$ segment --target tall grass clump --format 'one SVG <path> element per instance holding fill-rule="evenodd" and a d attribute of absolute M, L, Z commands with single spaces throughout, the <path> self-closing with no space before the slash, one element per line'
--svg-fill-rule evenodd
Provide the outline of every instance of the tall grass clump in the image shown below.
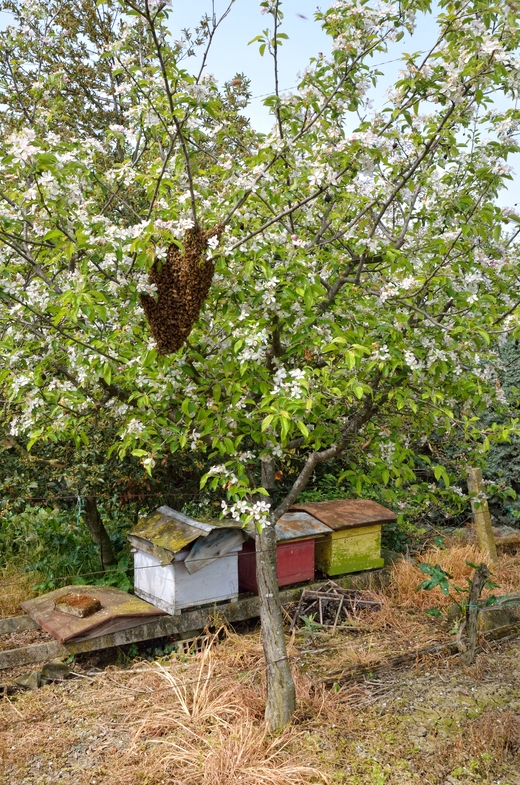
<path fill-rule="evenodd" d="M 14 513 L 4 512 L 0 519 L 0 568 L 24 574 L 33 574 L 33 583 L 37 591 L 48 591 L 68 583 L 107 583 L 128 590 L 132 585 L 127 574 L 129 563 L 128 549 L 123 550 L 123 539 L 118 531 L 114 531 L 114 538 L 120 549 L 120 560 L 114 573 L 103 575 L 98 551 L 80 517 L 73 508 L 64 510 L 39 507 L 28 507 L 22 512 Z"/>
<path fill-rule="evenodd" d="M 167 772 L 170 781 L 191 785 L 254 785 L 306 785 L 327 781 L 324 775 L 311 765 L 311 756 L 302 752 L 298 743 L 299 732 L 291 727 L 275 738 L 269 735 L 262 717 L 262 702 L 253 687 L 244 685 L 239 682 L 233 669 L 223 669 L 222 655 L 217 659 L 209 647 L 201 654 L 198 669 L 188 675 L 157 663 L 154 667 L 162 682 L 161 705 L 155 705 L 136 732 L 128 755 L 142 755 L 142 746 L 157 749 L 158 755 L 154 755 L 154 773 L 159 779 Z M 256 691 L 263 693 L 263 688 L 257 684 Z"/>

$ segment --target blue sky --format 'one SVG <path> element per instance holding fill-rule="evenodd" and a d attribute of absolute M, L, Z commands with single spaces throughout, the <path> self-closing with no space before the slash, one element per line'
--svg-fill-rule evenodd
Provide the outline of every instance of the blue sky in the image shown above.
<path fill-rule="evenodd" d="M 253 123 L 262 130 L 270 128 L 271 122 L 259 96 L 273 91 L 273 77 L 272 58 L 268 56 L 260 57 L 257 43 L 248 46 L 248 42 L 267 28 L 272 17 L 261 14 L 259 0 L 235 0 L 231 11 L 217 32 L 209 60 L 208 70 L 222 82 L 233 77 L 238 72 L 243 72 L 251 79 L 253 96 L 257 96 L 252 103 L 250 113 Z M 287 90 L 295 86 L 297 72 L 305 68 L 311 56 L 321 51 L 330 51 L 330 40 L 313 19 L 317 6 L 313 0 L 285 0 L 281 6 L 284 13 L 283 31 L 289 35 L 289 40 L 284 43 L 280 51 L 280 87 Z M 173 9 L 170 15 L 170 27 L 176 31 L 185 27 L 192 28 L 205 12 L 211 17 L 212 0 L 194 0 L 189 4 L 182 0 L 173 0 Z M 218 19 L 229 5 L 225 0 L 215 0 L 215 11 Z M 186 66 L 191 70 L 189 61 Z"/>
<path fill-rule="evenodd" d="M 221 82 L 232 77 L 237 72 L 244 72 L 251 80 L 254 99 L 250 109 L 250 115 L 254 125 L 262 130 L 270 129 L 271 121 L 260 97 L 273 91 L 273 74 L 272 57 L 260 56 L 257 43 L 248 45 L 249 41 L 268 27 L 272 17 L 261 14 L 259 0 L 235 0 L 232 9 L 217 32 L 209 60 L 208 70 L 216 76 Z M 284 13 L 283 30 L 289 37 L 280 50 L 280 88 L 289 90 L 295 86 L 297 73 L 305 68 L 311 57 L 321 51 L 325 53 L 330 52 L 331 42 L 314 18 L 317 7 L 313 0 L 284 0 L 281 7 Z M 400 67 L 397 60 L 402 51 L 413 51 L 425 49 L 433 40 L 435 29 L 430 22 L 422 21 L 412 39 L 408 34 L 388 55 L 378 54 L 374 59 L 374 63 L 383 63 L 384 76 L 374 97 L 382 99 L 385 90 L 394 80 Z M 205 12 L 211 17 L 212 0 L 194 0 L 190 5 L 183 0 L 173 0 L 173 7 L 170 17 L 170 27 L 177 32 L 184 27 L 192 28 Z M 225 0 L 214 0 L 217 19 L 229 5 Z M 195 57 L 192 66 L 188 60 L 188 70 L 195 70 Z M 331 2 L 326 2 L 321 8 L 326 8 Z"/>

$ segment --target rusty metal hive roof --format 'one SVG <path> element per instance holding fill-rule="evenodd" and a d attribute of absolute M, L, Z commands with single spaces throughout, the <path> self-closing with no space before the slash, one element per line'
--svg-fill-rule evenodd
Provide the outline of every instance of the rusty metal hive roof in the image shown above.
<path fill-rule="evenodd" d="M 329 527 L 315 517 L 303 511 L 291 511 L 283 515 L 276 523 L 275 528 L 276 542 L 302 539 L 306 539 L 330 534 L 331 530 Z M 245 527 L 246 533 L 253 538 L 255 537 L 255 525 L 251 523 Z"/>
<path fill-rule="evenodd" d="M 302 511 L 289 511 L 278 520 L 276 524 L 276 537 L 277 541 L 307 538 L 320 536 L 330 533 L 330 528 L 314 516 Z"/>
<path fill-rule="evenodd" d="M 373 501 L 367 500 L 350 499 L 346 500 L 334 500 L 322 502 L 312 502 L 292 505 L 289 512 L 298 511 L 306 512 L 313 516 L 334 531 L 338 531 L 349 528 L 393 522 L 397 520 L 397 515 L 392 511 Z"/>

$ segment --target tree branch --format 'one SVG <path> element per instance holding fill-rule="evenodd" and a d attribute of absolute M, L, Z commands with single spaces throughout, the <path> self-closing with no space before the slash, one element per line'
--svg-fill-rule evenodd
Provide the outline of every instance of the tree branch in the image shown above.
<path fill-rule="evenodd" d="M 317 465 L 337 457 L 346 449 L 350 440 L 365 423 L 369 421 L 376 411 L 379 410 L 388 397 L 388 393 L 384 393 L 377 402 L 373 399 L 380 382 L 380 376 L 375 378 L 372 390 L 372 397 L 368 397 L 361 408 L 340 431 L 340 438 L 337 443 L 325 449 L 313 453 L 308 457 L 304 466 L 289 492 L 281 503 L 273 512 L 274 519 L 278 520 L 289 508 L 295 501 L 299 494 L 307 485 Z"/>

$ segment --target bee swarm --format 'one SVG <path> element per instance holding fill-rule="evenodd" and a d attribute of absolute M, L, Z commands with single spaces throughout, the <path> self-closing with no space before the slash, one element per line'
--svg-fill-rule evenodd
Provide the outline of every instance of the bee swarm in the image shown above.
<path fill-rule="evenodd" d="M 183 345 L 190 333 L 199 315 L 210 288 L 214 272 L 214 262 L 205 255 L 210 237 L 221 234 L 221 227 L 215 227 L 207 233 L 199 225 L 187 230 L 183 239 L 183 250 L 173 243 L 168 249 L 166 261 L 162 263 L 155 262 L 149 273 L 149 281 L 157 287 L 156 295 L 141 294 L 141 302 L 152 333 L 160 353 L 164 355 L 174 353 Z"/>

